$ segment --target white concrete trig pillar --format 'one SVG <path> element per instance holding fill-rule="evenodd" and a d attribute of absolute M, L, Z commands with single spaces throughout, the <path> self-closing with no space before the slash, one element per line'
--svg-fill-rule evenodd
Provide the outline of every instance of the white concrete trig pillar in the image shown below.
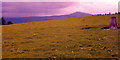
<path fill-rule="evenodd" d="M 118 29 L 117 26 L 116 17 L 114 15 L 112 18 L 111 16 L 110 23 L 109 29 Z"/>

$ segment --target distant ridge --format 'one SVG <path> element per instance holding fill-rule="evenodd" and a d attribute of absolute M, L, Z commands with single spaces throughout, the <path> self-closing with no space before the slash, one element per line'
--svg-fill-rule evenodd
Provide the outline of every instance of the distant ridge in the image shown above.
<path fill-rule="evenodd" d="M 4 18 L 8 21 L 11 21 L 15 23 L 25 23 L 30 22 L 43 21 L 49 20 L 62 19 L 71 18 L 80 17 L 91 16 L 91 14 L 80 12 L 74 12 L 74 13 L 66 15 L 52 16 L 44 16 L 40 17 L 42 16 L 38 17 L 39 16 L 33 17 L 20 17 L 8 18 Z"/>

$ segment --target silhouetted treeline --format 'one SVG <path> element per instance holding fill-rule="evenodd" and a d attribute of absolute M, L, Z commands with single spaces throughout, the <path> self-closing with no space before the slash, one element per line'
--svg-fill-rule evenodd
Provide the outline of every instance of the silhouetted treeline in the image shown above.
<path fill-rule="evenodd" d="M 13 22 L 12 21 L 8 21 L 8 22 L 2 17 L 0 20 L 0 25 L 6 25 L 13 24 Z"/>
<path fill-rule="evenodd" d="M 96 14 L 91 16 L 96 16 L 107 15 L 111 15 L 120 14 L 120 12 L 110 13 L 111 12 L 103 14 Z"/>

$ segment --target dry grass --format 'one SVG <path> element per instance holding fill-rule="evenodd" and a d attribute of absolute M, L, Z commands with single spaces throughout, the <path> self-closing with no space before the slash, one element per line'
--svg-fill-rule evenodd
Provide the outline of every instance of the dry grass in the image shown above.
<path fill-rule="evenodd" d="M 108 27 L 109 25 L 109 21 L 111 16 L 118 16 L 116 15 L 108 15 L 106 16 L 96 16 L 82 17 L 66 19 L 53 20 L 49 21 L 34 22 L 28 23 L 16 24 L 3 26 L 3 58 L 44 58 L 48 57 L 53 58 L 109 58 L 113 57 L 113 58 L 118 56 L 117 41 L 118 43 L 118 31 L 120 30 L 103 30 L 100 28 L 104 27 Z M 89 27 L 94 27 L 90 29 L 83 29 L 81 28 L 86 28 Z"/>

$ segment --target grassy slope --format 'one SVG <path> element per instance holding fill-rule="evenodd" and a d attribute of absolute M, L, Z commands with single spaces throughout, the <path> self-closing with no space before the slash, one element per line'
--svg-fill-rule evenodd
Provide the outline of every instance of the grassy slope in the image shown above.
<path fill-rule="evenodd" d="M 40 57 L 44 58 L 45 57 L 51 57 L 56 58 L 62 57 L 62 58 L 66 57 L 71 58 L 69 57 L 76 58 L 102 58 L 113 57 L 117 56 L 118 52 L 117 47 L 116 41 L 117 43 L 117 34 L 118 30 L 103 30 L 100 28 L 104 27 L 109 26 L 109 22 L 110 18 L 112 15 L 109 15 L 105 16 L 98 16 L 82 17 L 66 19 L 54 20 L 48 21 L 36 22 L 17 24 L 3 26 L 3 58 L 9 57 L 10 58 L 24 58 L 31 58 L 36 57 L 36 58 Z M 80 29 L 86 27 L 93 27 L 95 28 L 87 29 Z M 117 16 L 116 14 L 115 16 Z"/>

